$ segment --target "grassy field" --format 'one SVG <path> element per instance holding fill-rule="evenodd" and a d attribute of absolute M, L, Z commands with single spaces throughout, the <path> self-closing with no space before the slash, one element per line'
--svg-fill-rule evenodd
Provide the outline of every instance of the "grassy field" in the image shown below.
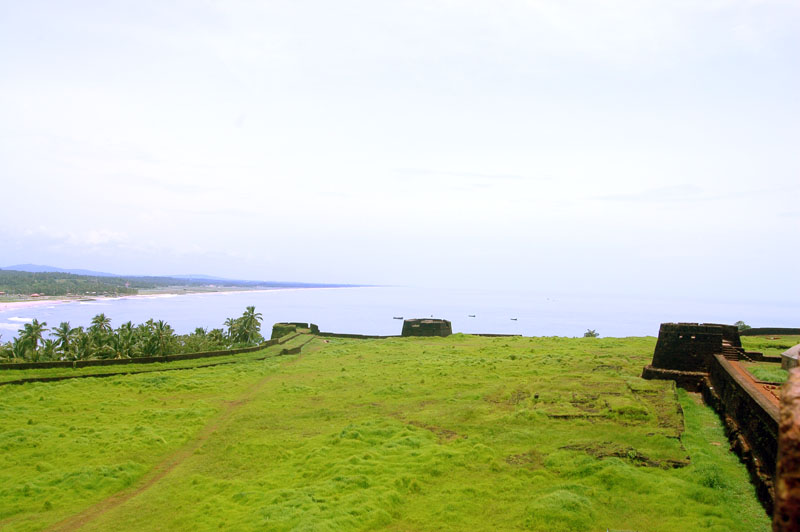
<path fill-rule="evenodd" d="M 368 340 L 316 339 L 301 354 L 195 369 L 0 387 L 0 529 L 7 530 L 540 530 L 545 531 L 588 530 L 769 530 L 769 520 L 757 501 L 745 469 L 730 452 L 718 418 L 694 396 L 675 389 L 671 382 L 640 380 L 639 375 L 652 356 L 655 339 L 484 338 L 458 335 L 445 338 Z"/>
<path fill-rule="evenodd" d="M 757 351 L 769 356 L 775 357 L 779 357 L 781 353 L 800 342 L 800 336 L 757 336 L 753 337 L 741 336 L 742 346 L 748 351 Z M 785 382 L 788 377 L 788 372 L 782 369 L 779 363 L 763 362 L 757 362 L 755 363 L 744 363 L 743 366 L 758 380 L 770 382 Z"/>
<path fill-rule="evenodd" d="M 757 380 L 774 383 L 780 383 L 785 382 L 788 378 L 788 371 L 782 369 L 780 364 L 769 362 L 741 362 L 742 366 L 750 372 Z"/>
<path fill-rule="evenodd" d="M 742 336 L 741 340 L 743 348 L 748 351 L 756 351 L 761 352 L 765 355 L 776 357 L 791 347 L 800 343 L 800 336 Z"/>

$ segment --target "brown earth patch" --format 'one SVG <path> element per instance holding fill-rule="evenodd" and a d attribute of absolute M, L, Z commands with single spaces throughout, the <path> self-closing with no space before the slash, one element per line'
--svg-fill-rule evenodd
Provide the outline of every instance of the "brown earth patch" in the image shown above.
<path fill-rule="evenodd" d="M 678 468 L 684 467 L 690 464 L 688 457 L 684 460 L 654 460 L 640 453 L 634 448 L 621 446 L 612 442 L 597 442 L 599 443 L 573 444 L 561 447 L 562 450 L 568 450 L 581 451 L 598 459 L 603 459 L 611 457 L 621 458 L 638 466 L 649 467 L 655 467 L 663 469 Z"/>
<path fill-rule="evenodd" d="M 461 436 L 454 431 L 433 425 L 429 425 L 421 422 L 413 421 L 409 421 L 408 424 L 414 426 L 428 430 L 434 433 L 440 440 L 449 441 L 456 439 L 461 437 L 466 438 L 466 436 Z"/>
<path fill-rule="evenodd" d="M 534 449 L 532 449 L 524 453 L 514 455 L 510 455 L 505 458 L 506 462 L 511 465 L 524 466 L 535 468 L 543 467 L 544 461 L 542 454 Z"/>

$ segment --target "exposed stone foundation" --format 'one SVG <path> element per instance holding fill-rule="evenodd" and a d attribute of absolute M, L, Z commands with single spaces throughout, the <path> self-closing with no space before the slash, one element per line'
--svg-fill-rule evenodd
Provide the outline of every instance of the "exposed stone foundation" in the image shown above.
<path fill-rule="evenodd" d="M 707 376 L 707 372 L 697 371 L 685 371 L 657 368 L 651 365 L 644 367 L 642 377 L 651 380 L 674 380 L 677 386 L 693 392 L 700 392 Z"/>

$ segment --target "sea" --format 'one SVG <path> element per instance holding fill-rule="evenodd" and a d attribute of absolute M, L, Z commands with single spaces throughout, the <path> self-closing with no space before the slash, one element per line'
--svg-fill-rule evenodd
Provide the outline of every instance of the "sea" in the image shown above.
<path fill-rule="evenodd" d="M 254 306 L 263 318 L 263 335 L 269 336 L 272 324 L 285 321 L 313 322 L 323 331 L 377 335 L 400 335 L 403 318 L 443 318 L 451 321 L 454 332 L 576 337 L 591 329 L 604 337 L 657 336 L 660 322 L 679 322 L 734 323 L 740 319 L 753 326 L 798 327 L 799 304 L 737 301 L 709 301 L 644 297 L 597 296 L 553 294 L 522 290 L 473 287 L 458 289 L 414 287 L 347 287 L 343 288 L 308 288 L 139 296 L 58 303 L 0 311 L 0 342 L 10 341 L 21 327 L 35 318 L 51 327 L 67 321 L 72 327 L 89 325 L 93 316 L 103 313 L 112 320 L 113 328 L 129 320 L 138 325 L 151 318 L 167 321 L 178 334 L 190 333 L 196 328 L 222 328 L 225 319 L 239 317 L 247 306 Z"/>

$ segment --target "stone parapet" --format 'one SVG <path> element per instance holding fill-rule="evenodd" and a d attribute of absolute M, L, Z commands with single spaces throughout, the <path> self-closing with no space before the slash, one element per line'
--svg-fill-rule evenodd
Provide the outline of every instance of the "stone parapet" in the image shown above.
<path fill-rule="evenodd" d="M 794 335 L 800 335 L 800 328 L 790 328 L 768 327 L 762 327 L 760 328 L 753 328 L 742 330 L 739 334 L 743 336 L 750 336 L 773 335 L 779 336 Z"/>
<path fill-rule="evenodd" d="M 778 440 L 778 407 L 756 389 L 754 383 L 732 367 L 732 364 L 721 355 L 716 355 L 711 365 L 707 383 L 702 390 L 705 402 L 714 408 L 724 422 L 731 447 L 740 457 L 747 467 L 759 498 L 768 513 L 772 513 L 774 501 L 774 476 L 777 462 Z"/>

